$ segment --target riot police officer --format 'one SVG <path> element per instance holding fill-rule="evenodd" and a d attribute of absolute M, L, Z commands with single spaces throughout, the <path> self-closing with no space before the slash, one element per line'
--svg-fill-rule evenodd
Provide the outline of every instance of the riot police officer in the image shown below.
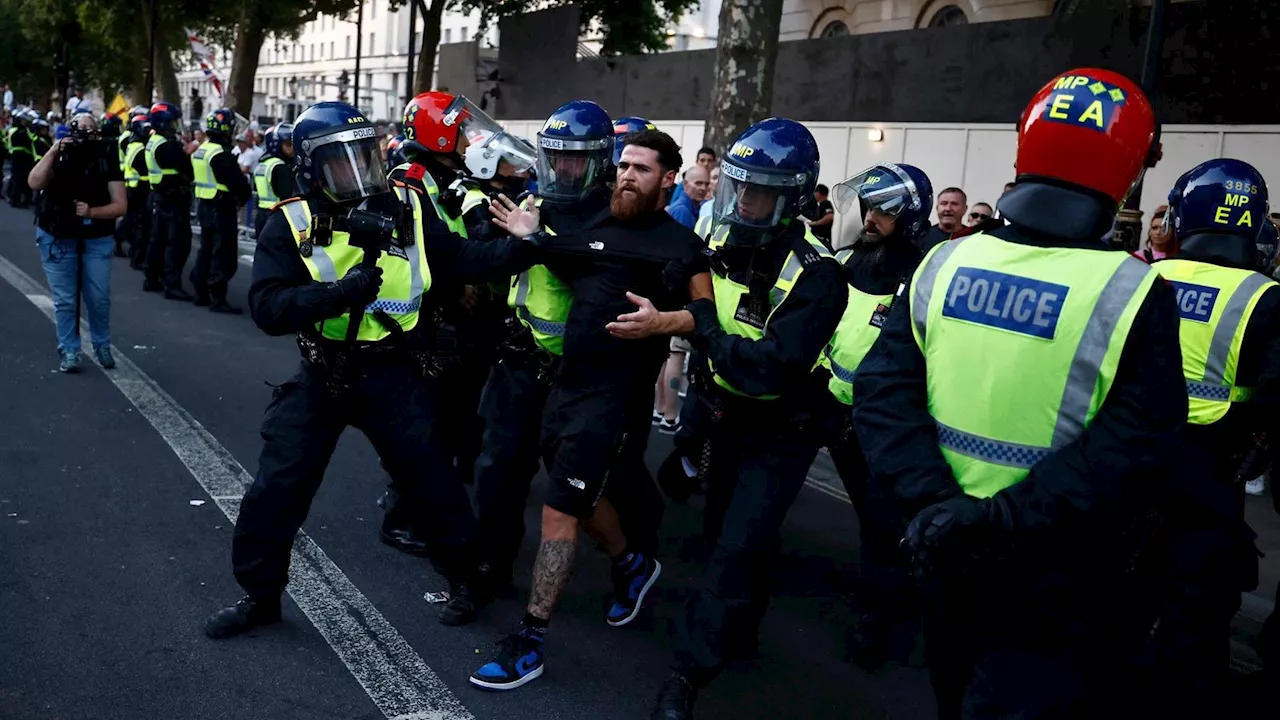
<path fill-rule="evenodd" d="M 261 233 L 272 208 L 279 202 L 297 195 L 297 190 L 290 167 L 294 156 L 292 137 L 294 125 L 290 123 L 280 123 L 268 129 L 264 135 L 265 153 L 255 168 L 253 174 L 254 187 L 257 198 L 257 211 L 254 218 L 256 237 Z"/>
<path fill-rule="evenodd" d="M 182 288 L 182 273 L 191 249 L 191 231 L 190 214 L 193 171 L 190 157 L 186 153 L 179 137 L 180 108 L 162 100 L 151 107 L 149 113 L 152 134 L 145 147 L 144 154 L 149 176 L 151 220 L 144 291 L 163 291 L 166 299 L 191 302 L 196 298 Z"/>
<path fill-rule="evenodd" d="M 1152 698 L 1169 714 L 1203 716 L 1220 712 L 1226 701 L 1230 624 L 1244 592 L 1253 590 L 1259 581 L 1254 535 L 1245 522 L 1243 482 L 1262 473 L 1240 466 L 1262 437 L 1276 437 L 1276 413 L 1280 400 L 1280 286 L 1267 276 L 1277 249 L 1268 218 L 1268 190 L 1264 179 L 1252 165 L 1236 159 L 1214 159 L 1183 173 L 1169 193 L 1166 221 L 1181 248 L 1176 259 L 1159 260 L 1152 267 L 1175 288 L 1180 316 L 1181 367 L 1189 400 L 1188 420 L 1175 471 L 1160 504 L 1168 530 L 1169 556 L 1160 598 L 1159 622 L 1152 639 L 1153 678 L 1157 684 Z"/>
<path fill-rule="evenodd" d="M 126 186 L 128 210 L 123 224 L 129 227 L 130 253 L 130 267 L 135 270 L 146 270 L 150 237 L 150 177 L 145 158 L 145 147 L 150 135 L 150 125 L 147 108 L 139 106 L 132 109 L 123 162 L 123 170 Z"/>
<path fill-rule="evenodd" d="M 1079 69 L 1053 79 L 1034 96 L 1018 122 L 1017 183 L 998 202 L 1008 226 L 944 242 L 930 250 L 889 314 L 880 336 L 853 376 L 853 421 L 873 478 L 891 478 L 909 522 L 903 543 L 916 564 L 924 619 L 926 652 L 941 718 L 1112 716 L 1131 684 L 1118 665 L 1146 628 L 1116 617 L 1128 601 L 1133 528 L 1183 424 L 1186 400 L 1178 358 L 1173 291 L 1147 265 L 1101 240 L 1136 181 L 1160 154 L 1151 104 L 1131 80 L 1107 70 Z"/>
<path fill-rule="evenodd" d="M 31 110 L 20 109 L 13 115 L 13 124 L 7 129 L 7 140 L 10 152 L 10 177 L 8 201 L 11 206 L 17 208 L 25 208 L 31 204 L 31 191 L 28 185 L 28 176 L 36 161 L 34 138 L 30 124 L 35 116 Z"/>
<path fill-rule="evenodd" d="M 227 300 L 228 284 L 238 268 L 238 206 L 250 198 L 248 181 L 229 152 L 236 118 L 230 109 L 217 109 L 206 118 L 206 139 L 191 157 L 194 176 L 195 195 L 199 202 L 197 212 L 201 230 L 200 246 L 189 277 L 196 295 L 195 306 L 208 306 L 214 313 L 239 314 L 242 309 L 230 305 Z"/>
<path fill-rule="evenodd" d="M 920 261 L 919 240 L 928 230 L 933 195 L 931 181 L 921 169 L 908 164 L 879 163 L 835 186 L 834 195 L 839 213 L 857 212 L 863 226 L 851 246 L 836 252 L 848 282 L 848 305 L 821 361 L 830 373 L 828 403 L 830 415 L 827 444 L 834 465 L 858 515 L 860 546 L 860 582 L 858 598 L 862 616 L 849 638 L 849 654 L 864 668 L 876 668 L 889 657 L 891 629 L 910 630 L 911 643 L 897 643 L 897 648 L 915 649 L 913 621 L 918 618 L 914 602 L 914 580 L 897 546 L 907 525 L 898 508 L 891 483 L 883 478 L 871 478 L 852 424 L 853 375 L 876 340 L 901 287 L 906 283 Z"/>
<path fill-rule="evenodd" d="M 437 569 L 449 580 L 451 596 L 439 619 L 450 626 L 471 622 L 477 613 L 470 580 L 475 568 L 475 520 L 465 489 L 441 448 L 433 417 L 435 385 L 428 374 L 430 348 L 423 343 L 419 326 L 423 297 L 438 276 L 482 277 L 513 272 L 524 264 L 528 244 L 514 238 L 485 244 L 465 242 L 440 227 L 417 192 L 400 184 L 390 193 L 372 124 L 355 108 L 340 102 L 321 102 L 299 115 L 293 131 L 298 145 L 294 166 L 304 197 L 277 205 L 257 243 L 249 305 L 256 324 L 271 336 L 296 333 L 304 361 L 294 377 L 276 389 L 261 430 L 265 441 L 256 478 L 243 499 L 233 540 L 232 559 L 236 578 L 247 594 L 241 601 L 212 615 L 204 628 L 211 638 L 229 637 L 280 619 L 280 595 L 286 587 L 291 546 L 343 430 L 352 425 L 365 433 L 407 496 L 399 511 L 415 515 Z"/>
<path fill-rule="evenodd" d="M 750 127 L 737 138 L 721 163 L 721 177 L 713 202 L 718 225 L 709 242 L 715 300 L 697 300 L 679 313 L 676 333 L 688 335 L 706 363 L 696 370 L 711 379 L 700 386 L 699 401 L 709 404 L 714 421 L 701 429 L 711 435 L 711 482 L 727 489 L 719 538 L 708 565 L 705 580 L 689 600 L 678 640 L 675 669 L 663 687 L 652 716 L 664 720 L 690 719 L 698 690 L 717 677 L 727 659 L 751 647 L 768 600 L 768 557 L 822 442 L 817 412 L 823 388 L 821 376 L 812 373 L 846 306 L 847 294 L 839 263 L 798 218 L 817 181 L 820 154 L 812 134 L 800 122 L 772 117 Z"/>
<path fill-rule="evenodd" d="M 106 114 L 99 121 L 98 125 L 100 137 L 114 146 L 116 153 L 116 157 L 123 175 L 125 150 L 128 134 L 122 134 L 122 123 L 120 118 L 111 114 Z M 124 245 L 131 230 L 127 222 L 123 221 L 117 225 L 114 235 L 115 246 L 113 254 L 117 257 L 129 257 Z"/>
<path fill-rule="evenodd" d="M 614 121 L 614 139 L 613 162 L 615 168 L 620 161 L 622 152 L 625 146 L 625 138 L 630 133 L 656 129 L 656 125 L 644 118 L 636 116 L 627 116 Z"/>

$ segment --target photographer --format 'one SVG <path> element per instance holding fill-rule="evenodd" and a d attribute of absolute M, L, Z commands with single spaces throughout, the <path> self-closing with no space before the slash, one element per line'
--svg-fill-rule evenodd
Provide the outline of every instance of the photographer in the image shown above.
<path fill-rule="evenodd" d="M 82 113 L 72 119 L 69 136 L 58 141 L 30 172 L 29 183 L 32 189 L 41 191 L 36 213 L 37 239 L 43 266 L 54 300 L 61 373 L 78 373 L 80 363 L 79 302 L 83 290 L 95 355 L 101 365 L 108 370 L 116 365 L 110 351 L 109 313 L 110 307 L 110 274 L 114 245 L 115 219 L 121 217 L 126 209 L 125 187 L 114 146 L 101 140 L 92 114 Z"/>

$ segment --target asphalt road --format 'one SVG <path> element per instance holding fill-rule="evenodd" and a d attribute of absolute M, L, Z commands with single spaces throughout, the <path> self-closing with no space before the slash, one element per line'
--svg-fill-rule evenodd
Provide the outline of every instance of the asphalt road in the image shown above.
<path fill-rule="evenodd" d="M 142 277 L 119 258 L 113 267 L 113 340 L 121 368 L 107 373 L 89 363 L 81 375 L 59 375 L 51 313 L 28 212 L 0 208 L 0 403 L 4 427 L 0 445 L 0 719 L 370 719 L 638 720 L 645 718 L 671 658 L 673 628 L 700 568 L 692 549 L 700 521 L 700 499 L 668 508 L 664 536 L 665 570 L 651 608 L 627 628 L 609 628 L 602 617 L 609 588 L 606 560 L 584 543 L 580 567 L 550 628 L 547 671 L 539 681 L 510 693 L 486 693 L 470 686 L 466 677 L 522 615 L 522 603 L 499 600 L 467 628 L 444 628 L 422 595 L 444 587 L 427 562 L 392 551 L 376 541 L 381 512 L 374 504 L 385 482 L 370 445 L 355 431 L 344 435 L 295 550 L 294 577 L 283 623 L 231 641 L 211 642 L 198 629 L 207 614 L 241 595 L 229 571 L 230 538 L 241 486 L 256 469 L 261 415 L 274 384 L 289 378 L 299 360 L 292 339 L 268 338 L 245 316 L 224 316 L 141 292 Z M 772 604 L 756 661 L 733 667 L 699 699 L 700 718 L 932 718 L 935 710 L 926 674 L 916 665 L 891 665 L 871 675 L 843 660 L 844 633 L 854 613 L 847 603 L 858 555 L 856 520 L 826 459 L 820 458 L 785 527 Z M 1254 499 L 1250 511 L 1263 525 L 1264 547 L 1280 548 L 1280 526 L 1265 499 Z M 1265 564 L 1255 615 L 1270 607 L 1277 575 L 1274 561 Z M 525 597 L 534 549 L 527 537 L 516 582 Z M 244 305 L 249 271 L 243 264 L 232 288 L 232 301 Z M 649 448 L 651 466 L 669 451 L 670 441 L 654 432 Z M 538 479 L 526 520 L 536 528 L 544 477 Z"/>

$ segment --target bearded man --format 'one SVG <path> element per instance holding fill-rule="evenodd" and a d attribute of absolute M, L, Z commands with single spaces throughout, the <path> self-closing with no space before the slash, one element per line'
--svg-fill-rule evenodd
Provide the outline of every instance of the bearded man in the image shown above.
<path fill-rule="evenodd" d="M 678 310 L 694 299 L 712 297 L 702 240 L 664 211 L 664 199 L 673 186 L 681 163 L 679 147 L 665 132 L 647 130 L 627 135 L 608 209 L 570 231 L 536 236 L 540 261 L 573 290 L 573 304 L 565 324 L 563 356 L 546 404 L 542 436 L 543 458 L 552 486 L 542 512 L 541 538 L 527 611 L 519 631 L 500 642 L 493 658 L 471 675 L 471 683 L 492 690 L 511 690 L 541 676 L 544 660 L 543 646 L 550 616 L 573 570 L 580 526 L 611 558 L 615 598 L 604 619 L 611 626 L 625 626 L 637 616 L 645 597 L 661 573 L 661 564 L 624 532 L 615 504 L 657 492 L 646 473 L 634 473 L 636 464 L 643 468 L 643 450 L 650 423 L 654 383 L 668 352 L 668 337 L 623 340 L 610 334 L 605 326 L 649 303 L 661 310 Z M 532 202 L 518 205 L 503 197 L 495 208 L 495 223 L 517 237 L 533 236 L 542 223 Z M 619 492 L 618 483 L 648 483 L 648 487 Z"/>

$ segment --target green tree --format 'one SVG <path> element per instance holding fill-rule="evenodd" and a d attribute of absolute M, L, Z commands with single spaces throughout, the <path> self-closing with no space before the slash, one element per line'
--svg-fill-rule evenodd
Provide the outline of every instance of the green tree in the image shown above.
<path fill-rule="evenodd" d="M 603 33 L 602 55 L 636 54 L 667 49 L 667 29 L 689 10 L 698 6 L 699 0 L 535 0 L 400 0 L 393 8 L 410 1 L 419 2 L 419 14 L 424 20 L 423 36 L 415 73 L 415 94 L 431 90 L 437 47 L 440 40 L 442 15 L 447 10 L 466 12 L 481 10 L 481 24 L 477 31 L 479 35 L 492 23 L 502 18 L 556 5 L 576 4 L 581 7 L 581 28 L 584 33 L 596 22 Z"/>
<path fill-rule="evenodd" d="M 711 109 L 706 123 L 703 143 L 723 153 L 731 141 L 751 124 L 769 116 L 772 103 L 773 85 L 783 0 L 723 0 L 718 23 L 718 37 Z"/>

